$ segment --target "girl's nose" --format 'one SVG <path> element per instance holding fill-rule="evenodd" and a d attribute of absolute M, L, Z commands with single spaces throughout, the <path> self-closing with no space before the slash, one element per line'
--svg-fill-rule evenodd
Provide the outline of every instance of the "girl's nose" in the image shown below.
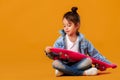
<path fill-rule="evenodd" d="M 65 30 L 68 30 L 68 27 L 65 27 Z"/>

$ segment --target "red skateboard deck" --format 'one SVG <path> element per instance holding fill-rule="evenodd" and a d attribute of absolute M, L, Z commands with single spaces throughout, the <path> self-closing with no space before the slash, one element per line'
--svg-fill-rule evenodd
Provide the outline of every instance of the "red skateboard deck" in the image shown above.
<path fill-rule="evenodd" d="M 105 68 L 115 68 L 118 66 L 114 64 L 109 64 L 102 61 L 98 60 L 94 58 L 80 53 L 71 51 L 69 50 L 58 48 L 51 48 L 51 51 L 57 54 L 59 54 L 60 59 L 65 60 L 69 60 L 70 62 L 74 62 L 82 60 L 84 58 L 91 58 L 93 64 L 96 65 L 97 68 L 102 71 L 105 70 L 107 69 Z"/>

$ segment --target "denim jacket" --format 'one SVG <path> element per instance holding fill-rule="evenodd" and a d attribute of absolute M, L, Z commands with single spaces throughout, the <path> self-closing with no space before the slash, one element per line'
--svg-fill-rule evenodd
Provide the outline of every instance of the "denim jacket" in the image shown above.
<path fill-rule="evenodd" d="M 97 51 L 94 47 L 91 42 L 84 38 L 83 34 L 82 34 L 78 32 L 77 34 L 79 39 L 79 52 L 83 54 L 88 55 L 92 57 L 102 61 L 110 64 L 112 62 L 109 61 Z M 65 36 L 66 35 L 64 31 L 65 30 L 61 30 L 60 32 L 62 35 L 55 41 L 54 46 L 55 48 L 59 48 L 66 49 Z M 58 56 L 56 54 L 52 53 L 51 54 L 47 54 L 49 58 L 52 58 L 52 60 L 54 56 Z"/>

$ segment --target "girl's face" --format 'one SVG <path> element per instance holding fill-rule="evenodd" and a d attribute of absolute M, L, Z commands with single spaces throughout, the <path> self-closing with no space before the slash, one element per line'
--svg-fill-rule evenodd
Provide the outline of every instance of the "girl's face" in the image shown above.
<path fill-rule="evenodd" d="M 72 36 L 70 35 L 75 35 L 79 27 L 79 23 L 75 25 L 72 21 L 68 21 L 65 17 L 63 20 L 63 22 L 64 30 L 67 35 Z"/>

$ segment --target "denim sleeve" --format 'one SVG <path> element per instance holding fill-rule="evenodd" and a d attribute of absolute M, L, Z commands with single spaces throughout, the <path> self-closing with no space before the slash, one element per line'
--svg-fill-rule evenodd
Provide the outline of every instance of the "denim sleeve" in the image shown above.
<path fill-rule="evenodd" d="M 110 64 L 111 64 L 111 62 L 107 60 L 104 56 L 99 53 L 100 52 L 96 50 L 92 44 L 93 43 L 91 43 L 88 41 L 87 40 L 88 44 L 87 42 L 88 53 L 90 56 L 97 59 L 107 63 Z"/>
<path fill-rule="evenodd" d="M 64 39 L 61 35 L 55 42 L 53 46 L 53 47 L 58 48 L 64 48 L 65 44 L 64 43 Z"/>

